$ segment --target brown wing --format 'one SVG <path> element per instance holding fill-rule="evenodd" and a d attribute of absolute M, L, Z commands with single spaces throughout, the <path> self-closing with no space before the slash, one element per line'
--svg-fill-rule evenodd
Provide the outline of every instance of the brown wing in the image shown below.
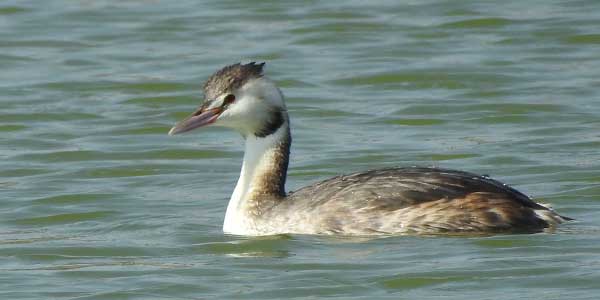
<path fill-rule="evenodd" d="M 398 232 L 478 232 L 507 231 L 534 232 L 549 227 L 549 223 L 537 216 L 536 210 L 545 210 L 552 214 L 547 208 L 536 203 L 520 192 L 498 181 L 482 176 L 467 172 L 435 168 L 410 167 L 375 170 L 339 176 L 319 182 L 290 193 L 279 209 L 298 212 L 298 218 L 310 218 L 313 223 L 317 224 L 315 231 L 334 233 L 338 232 L 362 234 L 373 232 L 391 233 Z"/>
<path fill-rule="evenodd" d="M 391 210 L 404 208 L 409 206 L 442 199 L 459 199 L 476 192 L 497 194 L 511 199 L 523 206 L 535 209 L 547 209 L 533 201 L 527 196 L 505 184 L 487 177 L 467 172 L 446 169 L 419 167 L 410 167 L 406 168 L 393 168 L 368 171 L 334 177 L 300 189 L 289 194 L 290 198 L 310 198 L 313 205 L 319 205 L 331 199 L 339 198 L 341 194 L 348 194 L 347 199 L 356 198 L 357 195 L 362 194 L 364 199 L 376 198 L 380 206 L 385 207 Z"/>

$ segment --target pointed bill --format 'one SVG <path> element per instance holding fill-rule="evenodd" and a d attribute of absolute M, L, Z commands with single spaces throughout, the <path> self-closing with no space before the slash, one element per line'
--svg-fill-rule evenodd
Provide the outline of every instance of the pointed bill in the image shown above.
<path fill-rule="evenodd" d="M 181 121 L 171 128 L 168 134 L 173 135 L 183 133 L 201 127 L 214 123 L 221 113 L 222 109 L 218 107 L 210 109 L 205 109 L 205 107 L 201 107 L 194 113 L 192 115 Z"/>

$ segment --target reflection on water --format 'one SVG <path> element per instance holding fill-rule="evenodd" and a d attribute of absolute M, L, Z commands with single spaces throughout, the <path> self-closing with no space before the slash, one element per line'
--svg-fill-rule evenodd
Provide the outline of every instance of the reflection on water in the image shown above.
<path fill-rule="evenodd" d="M 296 2 L 184 1 L 8 1 L 0 2 L 0 245 L 2 297 L 8 299 L 193 299 L 216 298 L 275 299 L 299 297 L 464 299 L 466 295 L 486 299 L 544 298 L 594 299 L 599 291 L 600 176 L 599 167 L 600 124 L 598 4 L 594 1 L 481 3 L 474 1 L 379 2 L 311 3 L 300 5 Z M 288 236 L 253 238 L 224 235 L 221 230 L 225 207 L 238 175 L 242 154 L 241 137 L 224 129 L 208 129 L 182 137 L 167 137 L 168 128 L 200 104 L 202 81 L 217 68 L 239 61 L 267 61 L 266 73 L 280 85 L 287 99 L 294 137 L 288 190 L 293 190 L 317 180 L 352 171 L 393 166 L 430 165 L 490 174 L 577 220 L 548 234 L 492 236 L 443 236 L 367 238 Z"/>

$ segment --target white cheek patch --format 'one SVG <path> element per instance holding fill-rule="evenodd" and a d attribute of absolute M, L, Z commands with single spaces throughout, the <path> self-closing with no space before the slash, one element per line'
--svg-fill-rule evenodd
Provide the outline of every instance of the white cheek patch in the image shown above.
<path fill-rule="evenodd" d="M 211 101 L 209 106 L 208 109 L 213 109 L 222 106 L 224 101 L 224 96 L 222 96 L 213 101 Z"/>
<path fill-rule="evenodd" d="M 220 126 L 231 128 L 245 136 L 259 132 L 264 133 L 265 124 L 271 124 L 274 111 L 285 111 L 285 105 L 283 101 L 283 97 L 280 91 L 273 82 L 263 77 L 247 81 L 240 89 L 233 91 L 236 98 L 232 103 L 226 104 L 225 99 L 230 93 L 224 93 L 211 102 L 209 108 L 221 107 L 225 104 L 225 109 L 213 125 Z"/>
<path fill-rule="evenodd" d="M 252 130 L 267 117 L 268 108 L 264 104 L 264 103 L 255 98 L 247 97 L 242 97 L 231 104 L 223 112 L 218 119 L 219 125 L 229 127 L 241 132 L 246 133 Z"/>
<path fill-rule="evenodd" d="M 245 94 L 249 95 L 256 98 L 262 99 L 262 101 L 267 103 L 270 106 L 274 106 L 280 108 L 285 108 L 285 104 L 283 100 L 283 96 L 281 92 L 274 82 L 264 77 L 249 81 L 244 85 L 240 91 Z"/>

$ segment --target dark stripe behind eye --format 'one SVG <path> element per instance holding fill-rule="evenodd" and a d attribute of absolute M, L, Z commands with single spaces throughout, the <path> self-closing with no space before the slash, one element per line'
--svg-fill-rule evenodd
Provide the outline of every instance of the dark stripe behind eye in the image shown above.
<path fill-rule="evenodd" d="M 260 137 L 262 138 L 274 133 L 278 129 L 282 126 L 285 120 L 282 113 L 280 109 L 276 109 L 271 112 L 270 117 L 262 126 L 261 128 L 254 133 L 255 136 Z"/>

